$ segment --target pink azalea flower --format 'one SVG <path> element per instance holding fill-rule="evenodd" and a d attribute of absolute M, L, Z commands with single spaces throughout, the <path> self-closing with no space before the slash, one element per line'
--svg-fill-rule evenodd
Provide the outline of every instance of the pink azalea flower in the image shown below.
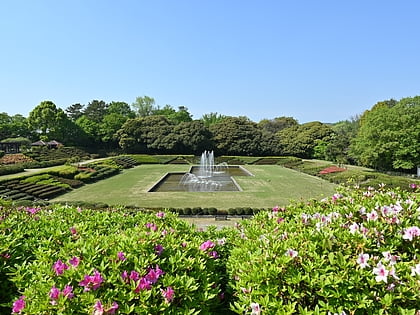
<path fill-rule="evenodd" d="M 166 303 L 169 303 L 173 301 L 175 291 L 172 289 L 173 288 L 169 286 L 164 290 L 165 289 L 161 289 L 161 291 Z"/>
<path fill-rule="evenodd" d="M 387 252 L 382 252 L 382 254 L 386 261 L 389 261 L 390 264 L 393 265 L 397 263 L 397 261 L 400 257 L 396 255 L 391 255 L 389 251 L 385 251 Z"/>
<path fill-rule="evenodd" d="M 261 313 L 261 309 L 259 304 L 257 303 L 251 303 L 251 315 L 260 315 Z"/>
<path fill-rule="evenodd" d="M 139 293 L 141 291 L 146 290 L 150 290 L 151 288 L 151 283 L 144 277 L 142 277 L 139 282 L 135 290 L 134 291 L 135 293 Z"/>
<path fill-rule="evenodd" d="M 70 231 L 72 235 L 76 235 L 77 233 L 77 229 L 76 231 L 75 227 L 70 227 Z"/>
<path fill-rule="evenodd" d="M 408 228 L 404 231 L 403 239 L 405 239 L 411 241 L 413 240 L 413 238 L 420 236 L 420 228 L 417 227 L 417 226 L 413 226 Z"/>
<path fill-rule="evenodd" d="M 73 267 L 77 267 L 79 265 L 80 261 L 80 259 L 78 257 L 74 256 L 69 260 L 69 262 Z"/>
<path fill-rule="evenodd" d="M 376 211 L 374 210 L 373 210 L 369 213 L 367 213 L 367 220 L 370 221 L 376 221 L 378 219 L 378 215 Z"/>
<path fill-rule="evenodd" d="M 145 277 L 146 280 L 151 284 L 155 284 L 157 281 L 159 277 L 159 274 L 156 273 L 154 269 L 150 269 L 148 273 Z"/>
<path fill-rule="evenodd" d="M 209 251 L 209 256 L 215 259 L 219 258 L 220 257 L 217 251 L 211 251 L 210 253 Z"/>
<path fill-rule="evenodd" d="M 105 311 L 103 306 L 101 302 L 99 301 L 97 301 L 94 306 L 94 311 L 93 315 L 103 315 Z"/>
<path fill-rule="evenodd" d="M 79 207 L 77 207 L 77 212 L 81 213 L 82 211 L 83 210 Z"/>
<path fill-rule="evenodd" d="M 53 286 L 50 291 L 49 293 L 49 297 L 54 300 L 57 300 L 58 299 L 60 294 L 60 290 L 54 286 Z"/>
<path fill-rule="evenodd" d="M 185 248 L 187 245 L 187 243 L 186 242 L 182 242 L 181 245 L 181 247 Z"/>
<path fill-rule="evenodd" d="M 121 261 L 125 261 L 126 259 L 125 255 L 124 253 L 120 251 L 120 252 L 117 253 L 118 260 Z"/>
<path fill-rule="evenodd" d="M 272 210 L 275 214 L 276 213 L 279 211 L 279 206 L 276 206 L 272 208 Z"/>
<path fill-rule="evenodd" d="M 350 233 L 354 234 L 355 232 L 359 230 L 359 225 L 355 222 L 349 226 L 349 229 Z"/>
<path fill-rule="evenodd" d="M 164 249 L 162 245 L 160 244 L 159 244 L 154 247 L 155 251 L 155 253 L 159 256 L 162 254 Z"/>
<path fill-rule="evenodd" d="M 134 281 L 138 281 L 140 279 L 139 274 L 139 273 L 133 270 L 134 271 L 131 271 L 129 278 Z"/>
<path fill-rule="evenodd" d="M 389 271 L 379 262 L 377 265 L 377 267 L 373 268 L 373 272 L 376 276 L 375 278 L 377 282 L 384 281 L 386 284 L 387 282 L 387 276 L 389 275 Z"/>
<path fill-rule="evenodd" d="M 199 249 L 203 251 L 205 251 L 209 249 L 214 247 L 216 245 L 211 241 L 209 240 L 204 242 L 200 245 Z"/>
<path fill-rule="evenodd" d="M 153 231 L 156 231 L 157 230 L 157 226 L 153 223 L 146 223 L 146 228 L 148 228 Z"/>
<path fill-rule="evenodd" d="M 12 312 L 15 313 L 21 314 L 22 310 L 25 308 L 26 304 L 24 300 L 25 298 L 25 296 L 21 296 L 20 298 L 13 303 Z"/>
<path fill-rule="evenodd" d="M 66 285 L 61 293 L 63 296 L 69 299 L 72 299 L 74 296 L 73 291 L 72 293 L 73 287 L 69 285 Z"/>
<path fill-rule="evenodd" d="M 165 212 L 159 212 L 155 214 L 157 215 L 156 216 L 159 218 L 164 218 L 165 216 Z"/>
<path fill-rule="evenodd" d="M 292 249 L 287 249 L 285 253 L 285 255 L 290 257 L 293 258 L 297 257 L 298 256 L 298 252 Z"/>
<path fill-rule="evenodd" d="M 86 287 L 84 289 L 85 293 L 86 291 L 90 291 L 91 289 L 95 290 L 98 289 L 103 282 L 104 280 L 100 274 L 96 269 L 93 276 L 85 275 L 83 280 L 78 283 L 80 284 L 78 285 Z"/>
<path fill-rule="evenodd" d="M 116 303 L 118 302 L 113 302 L 111 307 L 108 309 L 107 309 L 106 313 L 109 314 L 115 314 L 115 313 L 119 307 L 120 306 Z"/>
<path fill-rule="evenodd" d="M 128 276 L 129 278 L 128 273 L 126 270 L 124 270 L 121 275 L 121 277 L 124 281 L 128 280 Z"/>
<path fill-rule="evenodd" d="M 362 269 L 366 267 L 369 267 L 369 264 L 367 263 L 369 259 L 369 254 L 366 254 L 360 253 L 356 261 Z"/>
<path fill-rule="evenodd" d="M 53 265 L 53 267 L 52 267 L 56 274 L 56 275 L 60 275 L 63 274 L 64 270 L 67 270 L 69 267 L 59 259 Z"/>

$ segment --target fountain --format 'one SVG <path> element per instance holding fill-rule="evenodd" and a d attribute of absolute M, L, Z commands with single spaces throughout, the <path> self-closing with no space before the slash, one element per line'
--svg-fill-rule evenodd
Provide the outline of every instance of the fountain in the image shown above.
<path fill-rule="evenodd" d="M 228 168 L 227 163 L 222 163 L 215 166 L 214 159 L 214 152 L 204 151 L 201 156 L 200 163 L 198 167 L 193 167 L 190 172 L 185 174 L 180 180 L 180 184 L 185 190 L 190 191 L 209 192 L 214 191 L 223 190 L 223 187 L 231 183 L 232 181 L 230 175 L 224 171 Z"/>
<path fill-rule="evenodd" d="M 213 151 L 204 151 L 201 156 L 199 165 L 192 166 L 187 173 L 178 172 L 165 174 L 153 187 L 149 189 L 149 192 L 195 192 L 236 191 L 240 191 L 241 189 L 232 176 L 253 176 L 249 172 L 240 166 L 230 166 L 225 162 L 219 164 L 215 164 Z"/>

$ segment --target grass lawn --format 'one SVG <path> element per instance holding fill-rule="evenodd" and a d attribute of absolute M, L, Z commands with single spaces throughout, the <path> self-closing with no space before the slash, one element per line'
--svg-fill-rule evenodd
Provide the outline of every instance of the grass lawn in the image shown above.
<path fill-rule="evenodd" d="M 287 205 L 292 200 L 306 200 L 312 198 L 321 198 L 332 195 L 336 186 L 331 183 L 315 177 L 276 165 L 246 165 L 245 168 L 256 176 L 234 177 L 244 191 L 230 192 L 147 192 L 166 172 L 187 172 L 190 165 L 141 165 L 134 168 L 125 170 L 120 174 L 93 184 L 89 184 L 56 198 L 51 201 L 78 201 L 101 202 L 113 205 L 133 205 L 141 207 L 163 207 L 167 208 L 202 207 L 214 207 L 218 209 L 225 209 L 239 207 L 270 208 L 276 205 Z"/>

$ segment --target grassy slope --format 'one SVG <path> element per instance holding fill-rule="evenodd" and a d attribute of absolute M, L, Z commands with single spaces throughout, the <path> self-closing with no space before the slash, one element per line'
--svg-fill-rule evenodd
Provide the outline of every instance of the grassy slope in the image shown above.
<path fill-rule="evenodd" d="M 209 192 L 203 193 L 195 192 L 191 193 L 185 192 L 158 192 L 150 193 L 146 192 L 167 172 L 184 171 L 189 169 L 189 165 L 142 165 L 132 169 L 124 170 L 123 173 L 94 184 L 90 184 L 58 197 L 52 201 L 78 201 L 101 202 L 113 205 L 134 205 L 142 207 L 172 207 L 176 208 L 187 207 L 215 207 L 219 209 L 226 209 L 236 207 L 271 208 L 276 205 L 286 205 L 292 200 L 319 198 L 332 195 L 335 185 L 321 179 L 278 166 L 253 166 L 247 164 L 246 168 L 256 176 L 250 177 L 236 177 L 235 179 L 242 188 L 243 192 Z"/>

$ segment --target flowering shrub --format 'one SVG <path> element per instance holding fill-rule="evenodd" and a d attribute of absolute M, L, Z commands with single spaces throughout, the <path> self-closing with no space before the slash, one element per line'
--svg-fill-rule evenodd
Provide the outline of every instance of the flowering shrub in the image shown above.
<path fill-rule="evenodd" d="M 244 222 L 238 226 L 241 236 L 232 252 L 227 264 L 230 288 L 234 295 L 231 308 L 239 314 L 247 313 L 256 314 L 316 314 L 320 313 L 363 314 L 414 314 L 420 310 L 420 255 L 419 251 L 420 237 L 420 205 L 413 195 L 398 191 L 375 190 L 371 188 L 366 191 L 356 191 L 344 190 L 328 199 L 306 203 L 296 203 L 284 209 L 275 207 L 272 212 L 259 213 L 254 219 Z"/>
<path fill-rule="evenodd" d="M 0 279 L 8 281 L 8 292 L 5 300 L 10 312 L 28 314 L 180 314 L 215 313 L 223 304 L 223 294 L 227 276 L 219 277 L 227 261 L 227 240 L 218 241 L 218 231 L 197 232 L 187 223 L 176 218 L 173 214 L 161 212 L 156 214 L 126 213 L 122 210 L 100 212 L 56 205 L 52 209 L 26 208 L 5 212 L 0 221 Z M 202 244 L 208 244 L 204 249 Z"/>

